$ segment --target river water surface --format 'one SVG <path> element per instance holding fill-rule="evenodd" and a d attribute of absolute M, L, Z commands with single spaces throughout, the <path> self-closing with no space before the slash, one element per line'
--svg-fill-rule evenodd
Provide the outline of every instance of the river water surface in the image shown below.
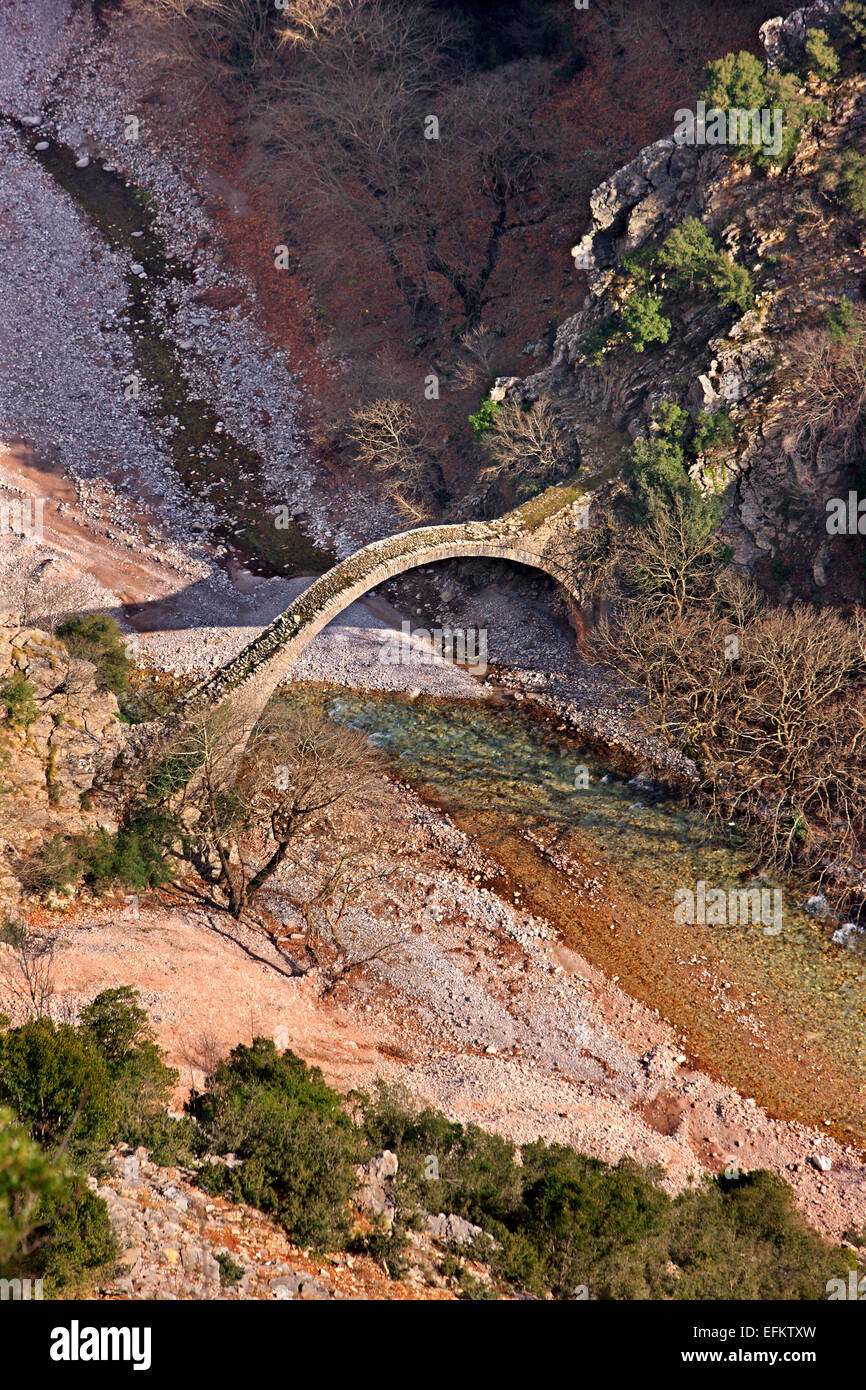
<path fill-rule="evenodd" d="M 772 1113 L 822 1126 L 860 1147 L 866 1143 L 866 956 L 831 943 L 829 930 L 803 909 L 809 886 L 760 872 L 752 843 L 736 828 L 710 823 L 675 800 L 632 785 L 554 727 L 511 709 L 342 695 L 328 700 L 331 715 L 367 732 L 395 772 L 469 831 L 502 867 L 522 904 L 556 924 L 569 944 L 617 978 L 627 993 L 655 1008 L 674 1025 L 695 1062 L 765 1104 Z M 700 882 L 727 890 L 755 885 L 782 892 L 782 931 L 768 935 L 760 924 L 718 927 L 675 922 L 674 891 Z"/>

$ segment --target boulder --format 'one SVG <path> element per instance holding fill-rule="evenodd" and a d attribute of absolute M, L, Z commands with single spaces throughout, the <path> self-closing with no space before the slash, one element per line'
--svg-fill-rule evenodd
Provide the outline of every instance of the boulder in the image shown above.
<path fill-rule="evenodd" d="M 446 1243 L 460 1246 L 469 1244 L 478 1236 L 483 1234 L 482 1228 L 453 1214 L 440 1214 L 428 1215 L 425 1221 L 425 1228 L 438 1239 Z"/>

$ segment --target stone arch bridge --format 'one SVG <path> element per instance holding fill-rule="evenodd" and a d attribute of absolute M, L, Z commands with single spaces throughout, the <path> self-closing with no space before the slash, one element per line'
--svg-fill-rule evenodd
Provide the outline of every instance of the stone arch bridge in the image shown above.
<path fill-rule="evenodd" d="M 399 533 L 367 545 L 323 574 L 239 653 L 188 693 L 177 705 L 172 722 L 186 723 L 230 701 L 246 738 L 298 654 L 317 633 L 350 604 L 386 580 L 412 568 L 450 558 L 483 557 L 508 560 L 539 569 L 554 579 L 572 598 L 579 599 L 568 558 L 572 534 L 587 524 L 588 506 L 573 487 L 552 488 L 515 511 L 493 521 L 429 526 Z"/>

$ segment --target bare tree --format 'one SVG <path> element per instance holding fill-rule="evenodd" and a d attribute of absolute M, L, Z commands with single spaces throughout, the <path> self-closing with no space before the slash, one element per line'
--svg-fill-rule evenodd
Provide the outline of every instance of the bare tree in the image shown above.
<path fill-rule="evenodd" d="M 51 1003 L 54 993 L 53 967 L 57 940 L 51 933 L 37 932 L 15 921 L 7 920 L 0 931 L 0 940 L 14 951 L 14 969 L 6 971 L 8 988 L 27 1010 L 29 1016 L 39 1019 L 50 1015 Z"/>
<path fill-rule="evenodd" d="M 476 387 L 480 384 L 488 385 L 496 374 L 494 366 L 497 348 L 501 334 L 481 322 L 461 333 L 459 340 L 459 355 L 454 377 L 454 384 L 458 389 Z"/>
<path fill-rule="evenodd" d="M 260 891 L 276 875 L 298 840 L 328 832 L 327 815 L 343 800 L 360 797 L 373 780 L 375 762 L 363 736 L 334 723 L 313 706 L 278 705 L 266 713 L 249 738 L 238 770 L 236 717 L 230 709 L 203 716 L 163 748 L 149 775 L 150 798 L 158 797 L 180 829 L 172 851 L 192 866 L 217 903 L 239 918 Z"/>
<path fill-rule="evenodd" d="M 390 495 L 400 509 L 417 521 L 430 510 L 430 469 L 432 461 L 428 440 L 428 427 L 415 407 L 394 398 L 381 398 L 351 412 L 348 437 L 360 462 L 380 474 L 386 483 Z"/>
<path fill-rule="evenodd" d="M 716 518 L 712 509 L 695 506 L 681 495 L 676 495 L 668 506 L 654 508 L 645 522 L 630 532 L 625 550 L 631 583 L 639 598 L 656 605 L 660 596 L 671 605 L 677 618 L 681 618 L 687 606 L 706 597 L 713 587 L 721 549 L 716 533 Z"/>
<path fill-rule="evenodd" d="M 159 43 L 165 56 L 207 80 L 217 75 L 250 80 L 257 76 L 275 37 L 275 23 L 278 13 L 272 0 L 140 0 L 141 20 L 148 24 L 156 21 L 160 26 Z"/>
<path fill-rule="evenodd" d="M 805 440 L 814 454 L 825 444 L 840 449 L 846 462 L 863 447 L 866 406 L 866 305 L 856 305 L 851 312 L 851 321 L 847 328 L 834 334 L 826 328 L 807 329 L 794 336 L 791 343 L 793 372 L 795 387 L 791 407 L 797 444 Z"/>
<path fill-rule="evenodd" d="M 547 486 L 573 471 L 579 462 L 579 449 L 574 432 L 569 430 L 558 407 L 548 396 L 542 396 L 528 407 L 508 402 L 497 414 L 493 427 L 486 439 L 493 461 L 482 475 L 503 478 L 516 485 L 529 483 Z"/>
<path fill-rule="evenodd" d="M 468 325 L 478 324 L 504 236 L 544 216 L 532 203 L 536 170 L 544 156 L 533 116 L 542 96 L 536 68 L 484 75 L 453 86 L 449 64 L 459 32 L 452 19 L 412 0 L 368 0 L 330 11 L 316 27 L 316 39 L 298 19 L 287 30 L 295 58 L 287 74 L 265 103 L 258 129 L 260 172 L 281 202 L 302 219 L 340 217 L 372 238 L 408 308 L 418 321 L 435 319 L 443 292 L 457 297 Z M 443 219 L 441 210 L 460 186 L 474 191 L 454 217 Z"/>

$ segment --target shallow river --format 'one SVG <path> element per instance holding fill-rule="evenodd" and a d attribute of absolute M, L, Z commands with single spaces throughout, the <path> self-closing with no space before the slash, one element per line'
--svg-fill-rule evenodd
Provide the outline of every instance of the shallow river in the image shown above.
<path fill-rule="evenodd" d="M 736 829 L 709 823 L 674 800 L 631 785 L 554 727 L 510 709 L 340 696 L 329 699 L 331 715 L 367 732 L 398 774 L 474 834 L 503 867 L 526 907 L 552 917 L 572 946 L 616 976 L 628 993 L 652 1006 L 675 1025 L 693 1059 L 782 1115 L 828 1126 L 841 1137 L 866 1143 L 866 956 L 831 943 L 828 930 L 802 908 L 809 888 L 759 871 L 749 839 Z M 781 915 L 742 925 L 693 925 L 674 895 L 678 888 L 696 892 L 700 882 L 727 890 L 757 885 L 767 891 L 766 904 L 781 904 Z M 601 881 L 604 889 L 595 896 L 583 886 L 588 877 Z"/>

